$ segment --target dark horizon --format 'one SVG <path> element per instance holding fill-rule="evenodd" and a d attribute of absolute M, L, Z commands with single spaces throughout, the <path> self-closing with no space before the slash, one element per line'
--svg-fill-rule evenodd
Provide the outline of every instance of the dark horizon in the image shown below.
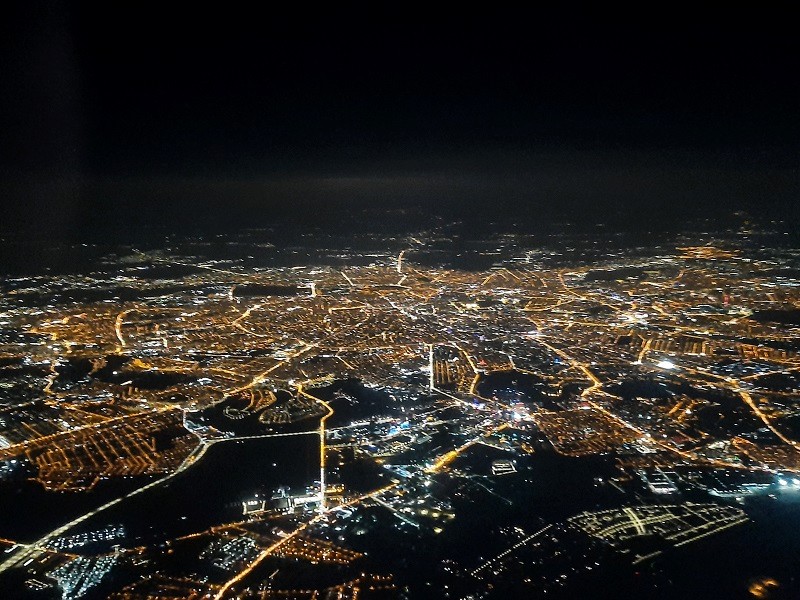
<path fill-rule="evenodd" d="M 82 238 L 97 227 L 118 228 L 167 220 L 177 229 L 219 222 L 247 226 L 260 220 L 297 220 L 342 209 L 424 207 L 474 217 L 620 220 L 626 214 L 635 228 L 743 210 L 794 221 L 798 218 L 799 84 L 790 67 L 799 53 L 796 37 L 780 14 L 729 13 L 729 20 L 676 12 L 658 20 L 575 9 L 573 14 L 540 13 L 533 23 L 511 15 L 465 16 L 464 22 L 395 15 L 390 19 L 358 15 L 250 19 L 246 14 L 177 14 L 89 9 L 56 3 L 46 7 L 13 7 L 2 44 L 6 85 L 1 97 L 5 141 L 0 159 L 6 228 L 55 237 Z"/>

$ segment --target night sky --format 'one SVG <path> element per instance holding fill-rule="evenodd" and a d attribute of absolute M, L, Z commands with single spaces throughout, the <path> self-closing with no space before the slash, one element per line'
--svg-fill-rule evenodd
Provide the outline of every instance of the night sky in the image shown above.
<path fill-rule="evenodd" d="M 104 8 L 78 3 L 17 3 L 3 18 L 0 169 L 5 225 L 36 235 L 81 237 L 101 227 L 111 231 L 158 222 L 177 229 L 198 223 L 252 226 L 269 221 L 332 213 L 344 208 L 433 206 L 482 218 L 597 220 L 623 217 L 640 227 L 694 213 L 737 210 L 797 217 L 800 79 L 797 74 L 800 44 L 789 12 L 699 13 L 662 4 L 634 13 L 616 14 L 570 6 L 560 13 L 455 13 L 438 16 L 399 5 L 374 13 L 317 12 L 309 6 L 290 15 L 230 9 L 165 11 L 163 6 L 136 3 Z"/>

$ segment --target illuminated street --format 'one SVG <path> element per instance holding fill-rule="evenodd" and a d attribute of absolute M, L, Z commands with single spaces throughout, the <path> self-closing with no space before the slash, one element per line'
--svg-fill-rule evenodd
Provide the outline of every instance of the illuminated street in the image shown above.
<path fill-rule="evenodd" d="M 388 251 L 365 266 L 351 266 L 343 284 L 340 270 L 323 266 L 245 269 L 224 260 L 175 281 L 169 294 L 137 278 L 137 273 L 166 265 L 204 264 L 209 259 L 135 253 L 125 263 L 140 297 L 114 306 L 87 300 L 32 304 L 28 298 L 107 289 L 112 296 L 120 283 L 95 276 L 69 282 L 54 278 L 6 281 L 2 318 L 8 328 L 27 334 L 24 342 L 5 341 L 10 386 L 40 386 L 47 393 L 36 400 L 24 396 L 3 408 L 1 456 L 8 487 L 22 471 L 48 494 L 95 494 L 113 481 L 131 482 L 127 491 L 75 514 L 33 537 L 3 532 L 9 546 L 0 572 L 27 571 L 31 582 L 75 572 L 75 586 L 125 570 L 146 575 L 161 560 L 151 553 L 160 540 L 180 546 L 206 538 L 219 575 L 191 583 L 216 598 L 243 597 L 255 590 L 280 589 L 268 573 L 292 572 L 285 560 L 335 561 L 339 584 L 356 593 L 358 575 L 369 562 L 372 576 L 391 576 L 393 589 L 407 584 L 403 571 L 378 561 L 351 530 L 370 532 L 361 519 L 385 510 L 388 527 L 410 540 L 448 536 L 481 495 L 513 511 L 537 486 L 535 473 L 541 461 L 616 460 L 596 474 L 592 484 L 608 507 L 599 512 L 563 491 L 567 512 L 520 524 L 518 540 L 512 526 L 491 525 L 496 553 L 461 559 L 466 583 L 496 585 L 530 555 L 554 545 L 580 543 L 580 531 L 627 555 L 626 539 L 659 537 L 676 549 L 749 523 L 747 503 L 773 497 L 800 501 L 797 408 L 789 402 L 800 360 L 791 343 L 792 328 L 758 316 L 799 301 L 795 287 L 776 286 L 770 276 L 776 262 L 766 254 L 747 256 L 725 232 L 706 235 L 703 252 L 687 249 L 679 239 L 646 259 L 623 253 L 583 266 L 541 252 L 541 265 L 532 263 L 537 247 L 504 246 L 487 272 L 424 266 L 426 235 L 414 235 L 416 250 Z M 220 504 L 209 528 L 192 531 L 192 519 L 164 514 L 163 533 L 145 533 L 146 515 L 126 518 L 206 464 L 212 447 L 316 439 L 318 450 L 297 456 L 294 471 L 271 470 L 271 481 L 302 481 L 301 487 L 265 487 L 256 479 L 214 494 L 246 508 L 237 515 Z M 631 564 L 660 560 L 666 546 L 637 544 Z M 187 585 L 187 573 L 150 580 L 154 590 Z M 111 556 L 113 562 L 69 564 L 77 556 Z M 538 589 L 564 584 L 543 570 Z M 123 598 L 144 584 L 131 584 L 116 597 Z M 381 242 L 391 249 L 405 240 L 388 238 Z"/>
<path fill-rule="evenodd" d="M 786 5 L 619 7 L 588 3 L 417 9 L 407 4 L 283 6 L 64 2 L 55 0 L 5 6 L 0 47 L 0 600 L 796 600 L 800 598 L 800 141 L 797 19 Z"/>

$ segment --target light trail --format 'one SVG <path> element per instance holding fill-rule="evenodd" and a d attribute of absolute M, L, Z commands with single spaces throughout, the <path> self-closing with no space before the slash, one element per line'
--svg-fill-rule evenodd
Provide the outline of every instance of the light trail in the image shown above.
<path fill-rule="evenodd" d="M 400 520 L 407 524 L 419 529 L 421 528 L 420 524 L 412 520 L 404 515 L 399 511 L 389 504 L 378 497 L 374 497 L 372 500 L 385 507 L 391 512 Z"/>
<path fill-rule="evenodd" d="M 435 389 L 434 374 L 434 345 L 432 342 L 429 346 L 429 368 L 430 372 L 429 383 L 429 389 L 432 393 Z"/>
<path fill-rule="evenodd" d="M 193 268 L 199 268 L 214 272 L 222 273 L 232 275 L 238 278 L 242 277 L 245 274 L 206 265 L 201 263 L 192 263 L 176 261 L 152 256 L 138 250 L 132 249 L 133 252 L 137 253 L 146 260 L 164 264 L 177 265 Z M 233 289 L 231 287 L 231 295 Z"/>
<path fill-rule="evenodd" d="M 623 510 L 629 517 L 632 523 L 636 529 L 639 535 L 643 535 L 647 532 L 642 521 L 638 516 L 634 510 L 629 507 L 625 507 Z"/>
<path fill-rule="evenodd" d="M 115 334 L 117 338 L 119 343 L 117 352 L 121 354 L 123 350 L 126 346 L 126 343 L 121 331 L 124 321 L 124 319 L 128 314 L 138 309 L 134 308 L 131 308 L 121 311 L 117 316 L 115 322 Z"/>
<path fill-rule="evenodd" d="M 322 519 L 327 518 L 330 513 L 323 514 L 319 513 L 307 522 L 299 526 L 293 531 L 270 546 L 262 551 L 254 560 L 251 564 L 223 585 L 214 597 L 214 600 L 222 600 L 227 592 L 233 586 L 242 580 L 249 574 L 272 553 L 288 541 L 296 536 L 306 529 Z M 368 498 L 372 498 L 390 489 L 394 488 L 398 484 L 391 484 L 385 487 L 352 499 L 337 506 L 337 508 L 343 508 L 360 502 Z"/>
<path fill-rule="evenodd" d="M 637 358 L 637 363 L 642 363 L 643 360 L 650 348 L 652 343 L 652 338 L 648 338 L 642 348 Z"/>
<path fill-rule="evenodd" d="M 487 561 L 475 569 L 471 573 L 472 576 L 477 576 L 479 572 L 489 567 L 493 564 L 501 560 L 513 552 L 550 529 L 553 526 L 549 524 L 548 525 L 521 540 L 497 556 Z"/>
<path fill-rule="evenodd" d="M 775 427 L 767 416 L 755 403 L 750 393 L 741 388 L 740 382 L 732 377 L 718 375 L 710 372 L 701 371 L 685 366 L 680 366 L 681 370 L 697 375 L 723 381 L 731 386 L 730 390 L 738 395 L 753 412 L 758 419 L 762 421 L 769 430 L 784 443 L 798 449 L 799 444 L 782 433 Z M 652 367 L 663 371 L 664 369 L 653 364 Z"/>
<path fill-rule="evenodd" d="M 308 431 L 258 435 L 219 439 L 202 442 L 181 464 L 175 471 L 163 477 L 104 504 L 60 526 L 34 542 L 24 545 L 25 549 L 21 552 L 13 555 L 0 564 L 0 573 L 17 566 L 27 559 L 36 557 L 49 550 L 46 547 L 48 543 L 81 523 L 114 506 L 121 502 L 162 484 L 174 478 L 199 461 L 211 446 L 219 443 L 269 438 L 317 434 L 315 430 Z"/>
<path fill-rule="evenodd" d="M 456 348 L 463 354 L 471 368 L 475 374 L 479 374 L 479 372 L 476 365 L 468 353 L 462 348 L 456 344 L 453 344 L 455 348 Z"/>
<path fill-rule="evenodd" d="M 225 595 L 227 591 L 248 575 L 266 558 L 273 552 L 290 540 L 298 535 L 309 526 L 313 523 L 313 520 L 302 525 L 273 544 L 262 551 L 250 565 L 236 575 L 236 576 L 225 583 L 214 597 L 214 600 L 221 600 Z"/>
<path fill-rule="evenodd" d="M 800 367 L 794 366 L 796 367 L 783 368 L 755 374 L 743 376 L 738 380 L 743 381 L 756 380 L 763 377 L 770 375 L 779 374 L 788 374 L 794 371 L 800 370 Z M 774 361 L 777 362 L 783 362 L 781 361 Z"/>
<path fill-rule="evenodd" d="M 117 417 L 106 418 L 106 420 L 77 427 L 68 431 L 63 431 L 27 440 L 0 450 L 0 456 L 12 456 L 20 453 L 31 445 L 54 441 L 71 437 L 76 433 L 83 433 L 92 429 L 98 429 L 130 419 L 132 415 L 127 414 Z M 180 410 L 172 405 L 151 410 L 138 413 L 134 416 L 154 415 L 159 413 L 163 413 Z"/>
<path fill-rule="evenodd" d="M 559 349 L 547 343 L 539 337 L 535 341 L 547 348 L 583 372 L 592 383 L 590 387 L 583 390 L 582 395 L 591 407 L 645 438 L 652 443 L 664 449 L 696 462 L 706 463 L 726 468 L 748 469 L 748 467 L 735 463 L 730 463 L 697 456 L 693 453 L 681 450 L 656 439 L 648 432 L 630 423 L 621 417 L 597 403 L 586 397 L 601 387 L 602 383 L 585 364 Z M 540 326 L 534 321 L 534 325 L 540 330 Z"/>
<path fill-rule="evenodd" d="M 298 387 L 298 394 L 309 398 L 321 404 L 326 408 L 328 412 L 320 418 L 319 430 L 318 433 L 320 441 L 320 514 L 326 513 L 326 496 L 325 498 L 326 482 L 325 480 L 326 476 L 326 456 L 325 421 L 334 414 L 334 411 L 328 402 L 307 393 L 303 389 L 302 383 Z"/>
<path fill-rule="evenodd" d="M 489 431 L 472 439 L 453 450 L 447 452 L 438 458 L 434 464 L 426 469 L 426 473 L 437 473 L 443 469 L 462 453 L 469 448 L 478 443 L 484 438 L 488 438 L 492 435 L 509 427 L 509 423 L 504 423 L 493 428 Z"/>
<path fill-rule="evenodd" d="M 22 551 L 13 555 L 0 564 L 0 573 L 15 567 L 29 559 L 34 559 L 47 551 L 46 546 L 52 540 L 62 535 L 79 524 L 127 499 L 137 495 L 147 490 L 162 484 L 176 476 L 194 462 L 189 460 L 197 451 L 201 457 L 205 450 L 200 451 L 202 447 L 197 447 L 176 471 L 131 492 L 108 502 L 91 511 L 80 516 L 46 534 L 36 541 L 30 544 Z"/>
<path fill-rule="evenodd" d="M 674 546 L 677 547 L 691 543 L 708 536 L 713 535 L 724 530 L 749 521 L 749 517 L 743 516 L 735 519 L 724 525 L 718 526 L 714 529 L 695 536 L 689 539 L 674 543 Z"/>
<path fill-rule="evenodd" d="M 797 448 L 799 443 L 787 437 L 774 427 L 768 418 L 757 406 L 748 392 L 741 389 L 734 390 L 739 394 L 742 399 L 752 410 L 755 414 L 766 426 L 766 427 L 782 441 L 791 446 Z"/>
<path fill-rule="evenodd" d="M 248 308 L 238 317 L 230 323 L 230 324 L 248 334 L 258 337 L 265 338 L 270 337 L 268 334 L 258 333 L 248 329 L 241 325 L 241 321 L 249 317 L 252 312 L 261 308 L 262 304 L 257 304 L 253 306 Z"/>

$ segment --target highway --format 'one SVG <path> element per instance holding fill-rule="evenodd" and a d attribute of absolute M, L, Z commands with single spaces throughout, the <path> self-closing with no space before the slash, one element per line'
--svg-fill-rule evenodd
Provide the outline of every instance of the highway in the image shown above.
<path fill-rule="evenodd" d="M 318 433 L 320 440 L 320 513 L 323 514 L 326 510 L 325 487 L 326 451 L 325 426 L 325 421 L 334 414 L 332 407 L 326 401 L 306 393 L 303 389 L 303 384 L 298 384 L 298 395 L 304 396 L 321 404 L 326 408 L 328 412 L 320 418 Z"/>
<path fill-rule="evenodd" d="M 471 576 L 477 576 L 482 571 L 497 563 L 502 561 L 507 556 L 516 550 L 528 543 L 548 530 L 552 527 L 552 525 L 548 525 L 526 537 L 495 557 L 487 561 L 472 571 Z"/>
<path fill-rule="evenodd" d="M 270 546 L 266 548 L 244 569 L 229 580 L 222 586 L 214 597 L 214 600 L 222 600 L 228 591 L 233 591 L 233 586 L 240 582 L 258 566 L 265 559 L 277 549 L 309 527 L 323 519 L 329 518 L 331 513 L 318 513 L 309 521 L 300 525 L 294 530 Z M 336 509 L 346 508 L 369 498 L 373 498 L 392 488 L 396 487 L 396 484 L 391 484 L 374 491 L 352 499 L 339 505 Z"/>
<path fill-rule="evenodd" d="M 34 542 L 29 544 L 20 544 L 21 549 L 13 554 L 0 564 L 0 573 L 17 566 L 30 559 L 35 559 L 43 553 L 48 551 L 46 547 L 50 541 L 61 536 L 81 523 L 130 498 L 163 484 L 182 473 L 200 460 L 211 446 L 219 443 L 246 440 L 318 434 L 316 430 L 308 431 L 258 435 L 210 440 L 202 442 L 183 462 L 174 472 L 104 504 L 58 527 Z"/>
<path fill-rule="evenodd" d="M 320 515 L 324 515 L 325 509 L 324 500 L 325 438 L 324 421 L 333 414 L 333 409 L 325 402 L 304 392 L 301 383 L 297 392 L 323 404 L 329 412 L 321 418 L 319 429 L 310 431 L 246 436 L 202 441 L 174 472 L 104 504 L 56 528 L 30 544 L 20 545 L 20 549 L 0 563 L 0 573 L 20 565 L 30 559 L 34 559 L 47 551 L 46 546 L 52 540 L 61 536 L 78 525 L 127 499 L 165 483 L 183 472 L 202 458 L 209 448 L 214 444 L 232 441 L 315 434 L 319 436 L 321 441 L 320 445 L 322 498 Z M 226 394 L 223 400 L 238 392 L 249 389 L 257 385 L 275 369 L 317 346 L 319 344 L 307 344 L 255 377 L 249 384 Z M 119 342 L 118 351 L 122 351 L 126 344 L 121 329 L 125 315 L 136 309 L 129 309 L 119 312 L 115 322 L 115 331 Z M 111 422 L 128 418 L 124 416 L 87 426 L 86 429 L 106 426 Z M 44 441 L 60 435 L 72 435 L 76 430 L 65 433 L 61 433 L 32 440 L 24 444 Z M 151 412 L 161 412 L 176 409 L 172 408 L 160 408 Z M 16 451 L 24 445 L 19 445 L 11 448 Z M 242 316 L 249 314 L 249 309 Z"/>

